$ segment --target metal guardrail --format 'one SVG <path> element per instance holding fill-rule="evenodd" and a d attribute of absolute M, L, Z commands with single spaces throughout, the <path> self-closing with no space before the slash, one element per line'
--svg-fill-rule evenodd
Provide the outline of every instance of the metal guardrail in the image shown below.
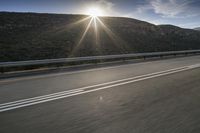
<path fill-rule="evenodd" d="M 67 63 L 78 62 L 87 61 L 104 60 L 115 59 L 132 58 L 144 58 L 148 57 L 165 56 L 173 55 L 190 54 L 195 54 L 200 53 L 200 50 L 188 50 L 186 51 L 177 51 L 161 52 L 143 53 L 128 54 L 114 55 L 95 56 L 84 57 L 66 58 L 54 59 L 36 60 L 25 61 L 9 62 L 0 62 L 0 68 L 14 67 L 27 66 L 39 65 L 52 64 Z"/>

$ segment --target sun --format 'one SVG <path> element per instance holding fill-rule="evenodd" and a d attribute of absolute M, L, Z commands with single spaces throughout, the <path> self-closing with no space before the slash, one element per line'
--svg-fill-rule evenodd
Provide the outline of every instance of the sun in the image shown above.
<path fill-rule="evenodd" d="M 92 7 L 88 9 L 87 14 L 93 17 L 96 17 L 104 15 L 103 14 L 103 13 L 102 9 L 101 9 L 97 7 Z"/>

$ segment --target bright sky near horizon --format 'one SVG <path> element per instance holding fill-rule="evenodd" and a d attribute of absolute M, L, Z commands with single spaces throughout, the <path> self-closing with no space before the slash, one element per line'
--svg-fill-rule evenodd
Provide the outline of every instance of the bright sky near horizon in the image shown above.
<path fill-rule="evenodd" d="M 112 16 L 116 16 L 129 17 L 147 21 L 151 23 L 158 24 L 169 24 L 176 25 L 181 27 L 188 28 L 200 27 L 200 0 L 0 0 L 0 11 L 7 11 L 26 12 L 53 13 L 76 14 L 93 14 L 90 12 L 95 11 L 97 15 Z"/>

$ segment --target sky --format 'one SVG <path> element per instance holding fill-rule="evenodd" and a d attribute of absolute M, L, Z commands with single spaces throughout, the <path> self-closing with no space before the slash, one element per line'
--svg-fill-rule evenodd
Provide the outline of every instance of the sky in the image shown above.
<path fill-rule="evenodd" d="M 137 19 L 149 22 L 155 24 L 170 24 L 178 26 L 185 28 L 191 28 L 200 27 L 200 0 L 0 0 L 0 11 L 28 12 L 49 13 L 75 14 L 87 14 L 89 8 L 96 7 L 94 8 L 99 8 L 104 16 L 113 16 L 128 17 Z"/>

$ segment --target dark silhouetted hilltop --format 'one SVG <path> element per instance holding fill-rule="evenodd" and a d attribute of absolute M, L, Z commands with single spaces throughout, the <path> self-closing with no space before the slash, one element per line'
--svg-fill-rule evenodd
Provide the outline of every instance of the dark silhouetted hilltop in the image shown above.
<path fill-rule="evenodd" d="M 0 62 L 5 61 L 30 60 L 37 59 L 62 58 L 66 57 L 81 56 L 105 55 L 112 54 L 118 54 L 142 52 L 155 52 L 160 51 L 183 50 L 200 49 L 200 32 L 195 30 L 187 29 L 182 29 L 182 28 L 170 25 L 156 25 L 130 18 L 110 17 L 100 17 L 101 22 L 97 21 L 97 29 L 98 33 L 96 36 L 94 22 L 92 22 L 90 28 L 82 41 L 79 41 L 91 19 L 87 19 L 84 21 L 79 21 L 89 16 L 79 15 L 49 14 L 25 13 L 18 13 L 0 12 Z"/>

